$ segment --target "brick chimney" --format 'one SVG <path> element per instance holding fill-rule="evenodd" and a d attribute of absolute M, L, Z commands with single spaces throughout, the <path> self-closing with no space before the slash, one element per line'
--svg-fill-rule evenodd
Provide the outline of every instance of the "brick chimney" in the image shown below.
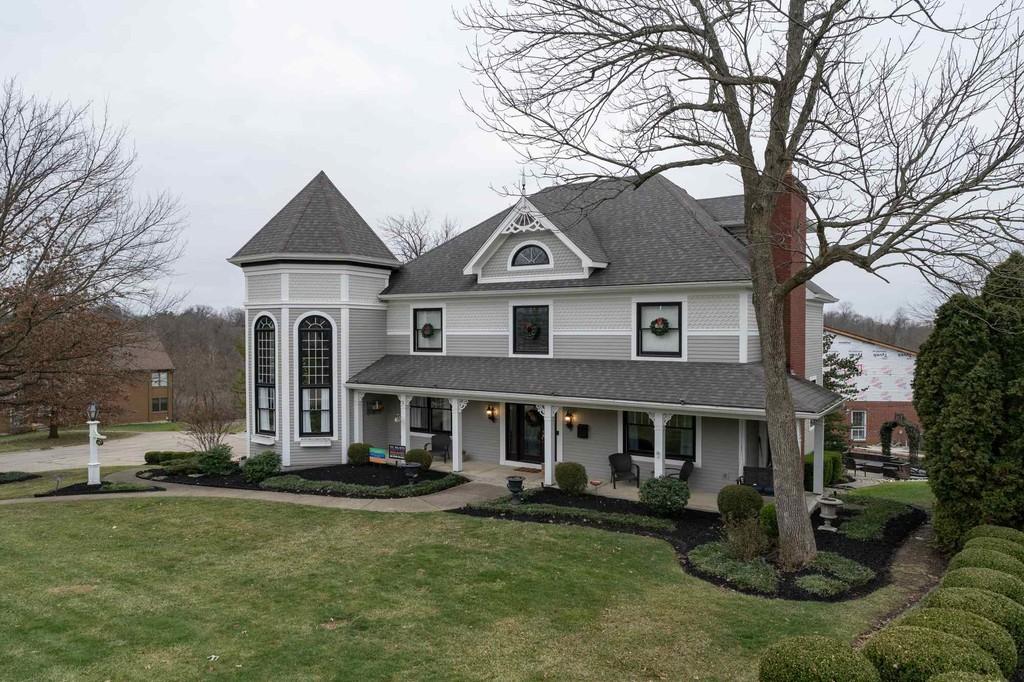
<path fill-rule="evenodd" d="M 783 179 L 784 189 L 776 196 L 774 212 L 770 224 L 772 235 L 772 255 L 778 281 L 783 281 L 806 264 L 806 236 L 807 222 L 806 213 L 807 203 L 804 187 L 788 169 Z M 805 335 L 806 317 L 805 285 L 801 285 L 789 293 L 784 304 L 783 318 L 788 369 L 793 374 L 804 378 L 806 366 L 806 339 Z"/>

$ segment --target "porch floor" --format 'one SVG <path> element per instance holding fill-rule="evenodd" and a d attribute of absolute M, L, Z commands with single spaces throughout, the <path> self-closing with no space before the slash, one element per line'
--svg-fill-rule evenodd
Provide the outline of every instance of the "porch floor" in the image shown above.
<path fill-rule="evenodd" d="M 525 477 L 525 488 L 540 488 L 543 482 L 542 470 L 523 467 L 514 467 L 486 461 L 468 459 L 464 461 L 462 475 L 470 479 L 504 487 L 508 476 L 519 475 Z M 594 494 L 636 501 L 640 498 L 638 486 L 628 483 L 620 483 L 617 488 L 613 488 L 611 483 L 602 479 L 599 486 L 588 486 L 588 491 Z M 717 513 L 717 491 L 692 489 L 687 508 L 697 510 Z M 808 511 L 813 511 L 817 504 L 817 496 L 812 493 L 805 493 Z M 431 468 L 440 471 L 451 471 L 451 462 L 435 461 Z M 772 497 L 765 497 L 766 502 L 774 501 Z"/>

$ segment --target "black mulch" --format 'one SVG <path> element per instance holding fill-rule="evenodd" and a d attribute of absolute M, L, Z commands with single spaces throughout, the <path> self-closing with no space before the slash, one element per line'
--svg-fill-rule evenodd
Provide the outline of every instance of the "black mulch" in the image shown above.
<path fill-rule="evenodd" d="M 37 493 L 35 497 L 63 496 L 72 495 L 103 494 L 128 494 L 142 492 L 162 491 L 167 489 L 157 486 L 149 486 L 135 490 L 119 490 L 106 488 L 102 485 L 90 485 L 86 483 L 78 483 L 66 486 L 42 493 Z"/>
<path fill-rule="evenodd" d="M 367 464 L 359 466 L 339 465 L 282 472 L 282 475 L 294 475 L 308 480 L 321 481 L 335 481 L 354 484 L 383 487 L 393 487 L 408 485 L 408 480 L 401 469 L 393 465 L 379 464 Z M 260 490 L 259 484 L 247 481 L 241 472 L 225 476 L 204 475 L 198 476 L 191 476 L 183 474 L 168 474 L 162 469 L 151 469 L 145 472 L 145 479 L 163 481 L 180 484 L 256 490 Z M 429 470 L 419 473 L 417 482 L 444 478 L 448 472 Z"/>
<path fill-rule="evenodd" d="M 780 589 L 772 598 L 818 601 L 841 601 L 865 595 L 888 583 L 890 566 L 896 551 L 911 533 L 927 519 L 927 513 L 909 506 L 907 513 L 890 520 L 886 527 L 884 540 L 878 541 L 855 541 L 840 533 L 815 530 L 818 551 L 830 551 L 851 559 L 875 571 L 877 576 L 871 581 L 834 597 L 822 597 L 810 595 L 795 585 L 795 580 L 803 575 L 817 572 L 805 569 L 800 572 L 780 575 Z M 681 565 L 689 573 L 714 584 L 763 597 L 767 595 L 741 589 L 718 577 L 702 573 L 691 566 L 685 556 L 690 550 L 705 543 L 723 539 L 721 517 L 717 513 L 688 510 L 677 520 L 675 531 L 665 533 L 635 526 L 616 525 L 612 527 L 600 522 L 551 516 L 546 517 L 506 512 L 499 513 L 473 508 L 462 508 L 452 512 L 473 516 L 555 524 L 579 525 L 660 538 L 670 543 L 675 549 Z M 567 495 L 556 488 L 545 488 L 529 493 L 523 505 L 539 503 L 611 512 L 650 516 L 648 510 L 638 502 L 589 494 L 575 496 Z M 835 525 L 840 526 L 852 513 L 843 509 Z M 816 529 L 821 523 L 820 516 L 816 511 L 811 520 Z"/>

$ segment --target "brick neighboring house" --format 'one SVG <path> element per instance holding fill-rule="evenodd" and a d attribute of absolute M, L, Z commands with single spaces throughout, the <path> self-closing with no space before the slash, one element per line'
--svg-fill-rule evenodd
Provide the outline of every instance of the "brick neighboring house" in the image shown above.
<path fill-rule="evenodd" d="M 909 422 L 919 425 L 919 420 L 912 402 L 912 388 L 917 352 L 913 350 L 835 328 L 826 326 L 825 333 L 836 335 L 831 350 L 845 357 L 856 357 L 862 372 L 856 381 L 859 394 L 856 399 L 848 400 L 844 406 L 844 413 L 849 432 L 850 442 L 854 445 L 878 445 L 880 441 L 880 428 L 885 422 L 894 420 L 902 416 Z M 893 431 L 893 444 L 906 444 L 906 435 L 904 429 L 898 428 Z"/>
<path fill-rule="evenodd" d="M 130 378 L 124 383 L 121 400 L 108 412 L 110 423 L 132 423 L 166 421 L 173 419 L 174 366 L 162 343 L 156 337 L 149 337 L 144 342 L 126 349 L 126 361 L 131 372 Z"/>

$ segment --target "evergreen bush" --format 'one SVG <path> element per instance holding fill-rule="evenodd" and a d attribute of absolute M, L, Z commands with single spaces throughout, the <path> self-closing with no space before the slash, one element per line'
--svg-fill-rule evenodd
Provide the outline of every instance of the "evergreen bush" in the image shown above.
<path fill-rule="evenodd" d="M 252 456 L 246 459 L 242 466 L 243 477 L 250 483 L 259 483 L 279 473 L 281 464 L 281 457 L 275 452 L 271 451 L 267 451 Z"/>
<path fill-rule="evenodd" d="M 432 464 L 433 459 L 431 453 L 423 449 L 413 449 L 406 452 L 405 457 L 405 461 L 420 464 L 420 470 L 425 471 L 429 470 Z"/>
<path fill-rule="evenodd" d="M 555 480 L 559 488 L 564 492 L 571 495 L 577 495 L 582 493 L 586 490 L 588 483 L 587 473 L 585 467 L 581 464 L 574 462 L 561 462 L 555 465 Z"/>
<path fill-rule="evenodd" d="M 946 672 L 963 671 L 991 675 L 1000 675 L 1000 667 L 990 654 L 970 640 L 941 631 L 922 627 L 898 625 L 888 627 L 873 636 L 863 648 L 864 655 L 873 663 L 883 682 L 927 682 L 934 676 Z"/>
<path fill-rule="evenodd" d="M 654 514 L 662 516 L 677 516 L 683 512 L 690 497 L 690 491 L 687 483 L 676 478 L 662 477 L 649 479 L 641 484 L 639 495 L 640 502 Z"/>
<path fill-rule="evenodd" d="M 862 654 L 853 650 L 849 645 L 836 639 L 819 636 L 800 636 L 785 639 L 767 648 L 761 656 L 758 681 L 766 682 L 879 682 L 879 675 L 869 660 Z"/>
<path fill-rule="evenodd" d="M 348 462 L 352 465 L 363 465 L 369 462 L 370 445 L 365 443 L 352 443 L 348 449 Z"/>
<path fill-rule="evenodd" d="M 1017 666 L 1017 648 L 1012 637 L 1003 627 L 984 617 L 956 609 L 930 608 L 921 608 L 913 611 L 899 620 L 896 624 L 902 626 L 913 626 L 937 630 L 969 640 L 989 653 L 997 663 L 1004 675 L 1009 676 Z"/>
<path fill-rule="evenodd" d="M 757 518 L 764 503 L 762 497 L 753 487 L 738 484 L 724 486 L 719 492 L 717 498 L 717 505 L 720 513 L 726 522 L 735 521 L 751 518 Z"/>

